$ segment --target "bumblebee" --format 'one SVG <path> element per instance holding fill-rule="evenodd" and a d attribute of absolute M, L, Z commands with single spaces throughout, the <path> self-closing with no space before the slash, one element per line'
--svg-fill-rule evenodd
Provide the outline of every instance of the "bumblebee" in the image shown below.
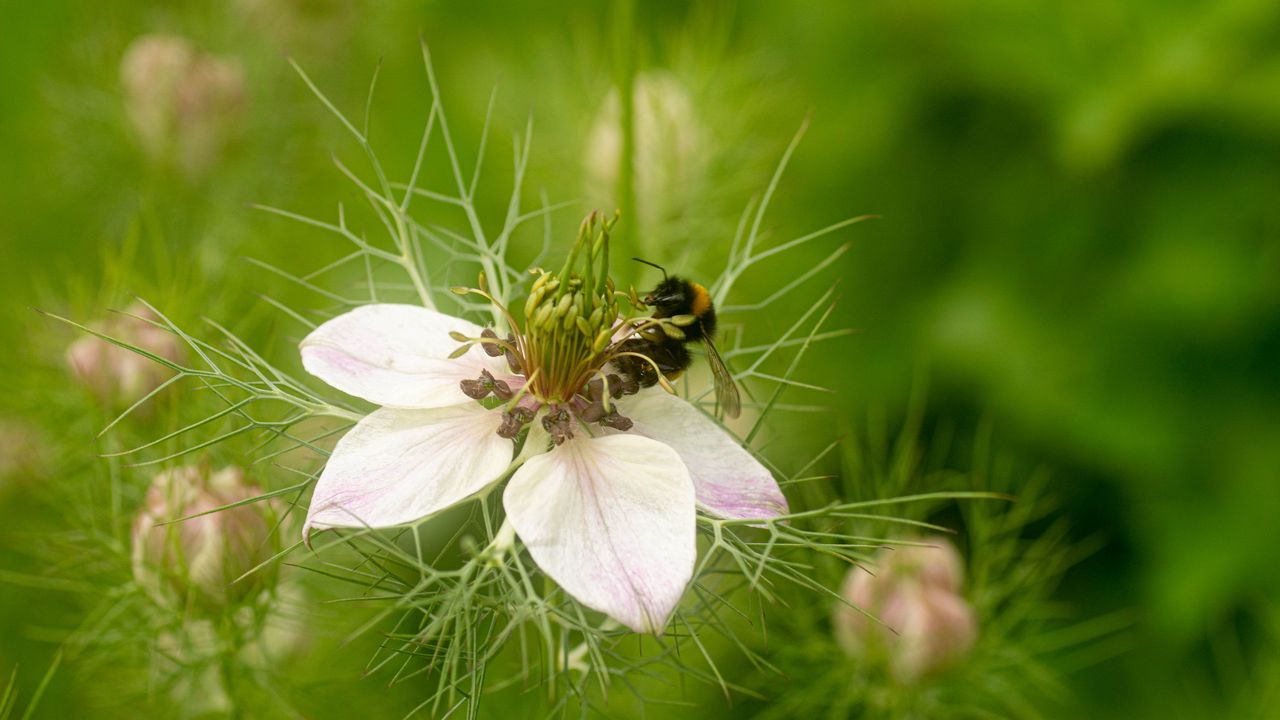
<path fill-rule="evenodd" d="M 616 362 L 619 369 L 643 387 L 650 387 L 658 382 L 658 371 L 668 380 L 676 380 L 690 365 L 693 360 L 687 344 L 695 342 L 702 342 L 713 377 L 717 399 L 728 417 L 738 417 L 741 409 L 740 395 L 729 371 L 713 342 L 716 329 L 716 313 L 708 290 L 702 285 L 677 276 L 668 276 L 661 266 L 636 258 L 640 262 L 663 270 L 664 280 L 643 298 L 643 304 L 654 309 L 651 317 L 657 319 L 690 316 L 693 322 L 677 327 L 651 327 L 642 329 L 623 343 L 620 349 L 635 355 L 621 355 Z"/>

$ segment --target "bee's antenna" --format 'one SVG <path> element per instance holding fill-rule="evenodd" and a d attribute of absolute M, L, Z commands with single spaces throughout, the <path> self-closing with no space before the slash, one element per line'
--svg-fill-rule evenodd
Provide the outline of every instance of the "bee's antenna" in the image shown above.
<path fill-rule="evenodd" d="M 650 261 L 645 260 L 637 257 L 632 257 L 634 261 L 654 267 L 658 269 L 662 272 L 664 276 L 664 280 L 668 279 L 667 278 L 667 272 L 664 267 Z"/>

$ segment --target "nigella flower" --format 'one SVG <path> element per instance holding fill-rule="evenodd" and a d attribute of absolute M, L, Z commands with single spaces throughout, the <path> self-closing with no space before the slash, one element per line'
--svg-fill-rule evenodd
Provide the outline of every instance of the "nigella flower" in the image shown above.
<path fill-rule="evenodd" d="M 338 442 L 316 486 L 303 533 L 335 527 L 378 528 L 411 523 L 459 502 L 510 476 L 502 495 L 508 522 L 540 568 L 583 605 L 602 612 L 638 632 L 661 633 L 692 575 L 696 554 L 696 511 L 726 518 L 763 519 L 787 513 L 787 503 L 772 475 L 740 443 L 693 405 L 658 386 L 644 389 L 615 370 L 621 343 L 651 318 L 621 319 L 613 283 L 607 278 L 609 222 L 593 214 L 584 224 L 578 242 L 560 274 L 538 271 L 519 323 L 484 287 L 464 291 L 488 296 L 512 329 L 505 338 L 465 320 L 415 305 L 381 304 L 360 307 L 320 325 L 300 344 L 304 368 L 337 389 L 380 405 Z M 574 272 L 581 254 L 583 272 Z"/>

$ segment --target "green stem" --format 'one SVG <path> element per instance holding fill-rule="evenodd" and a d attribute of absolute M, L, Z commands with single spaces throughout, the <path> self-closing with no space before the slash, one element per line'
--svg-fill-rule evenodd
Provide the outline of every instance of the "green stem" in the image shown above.
<path fill-rule="evenodd" d="M 638 201 L 635 185 L 635 127 L 634 96 L 636 69 L 636 24 L 634 0 L 617 0 L 615 25 L 617 54 L 616 61 L 617 83 L 620 101 L 620 117 L 622 144 L 618 173 L 618 199 L 620 211 L 625 223 L 614 238 L 621 257 L 628 257 L 634 254 L 636 232 L 639 228 L 638 217 Z"/>
<path fill-rule="evenodd" d="M 223 691 L 226 695 L 229 704 L 227 713 L 227 717 L 231 720 L 236 720 L 242 717 L 242 712 L 237 693 L 236 681 L 237 663 L 240 648 L 238 631 L 233 620 L 226 617 L 223 622 L 224 643 L 221 654 L 218 672 Z"/>

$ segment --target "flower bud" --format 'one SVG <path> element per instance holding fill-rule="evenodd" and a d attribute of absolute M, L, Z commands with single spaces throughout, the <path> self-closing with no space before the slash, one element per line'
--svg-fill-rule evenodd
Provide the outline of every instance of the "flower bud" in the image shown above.
<path fill-rule="evenodd" d="M 898 680 L 910 683 L 954 664 L 967 656 L 977 638 L 977 623 L 973 611 L 960 593 L 963 581 L 962 559 L 948 540 L 936 537 L 924 540 L 932 547 L 906 547 L 883 551 L 873 572 L 861 567 L 851 568 L 845 579 L 841 594 L 853 607 L 841 604 L 835 611 L 834 624 L 836 639 L 851 656 L 885 662 Z"/>
<path fill-rule="evenodd" d="M 66 357 L 73 376 L 91 390 L 106 404 L 114 400 L 133 401 L 155 388 L 172 375 L 172 371 L 149 358 L 94 336 L 87 336 L 78 339 L 69 346 Z M 159 319 L 150 309 L 140 303 L 134 303 L 124 312 L 92 327 L 97 331 L 171 361 L 180 362 L 183 356 L 181 343 L 177 337 L 165 329 L 151 324 Z"/>
<path fill-rule="evenodd" d="M 148 35 L 136 39 L 123 56 L 120 70 L 128 118 L 144 151 L 153 161 L 176 164 L 189 178 L 196 179 L 205 174 L 220 157 L 237 129 L 245 102 L 243 69 L 237 61 L 219 58 L 198 52 L 189 40 L 180 36 Z"/>
<path fill-rule="evenodd" d="M 898 576 L 918 578 L 921 583 L 929 587 L 945 590 L 954 593 L 959 593 L 963 586 L 964 566 L 963 559 L 952 543 L 940 536 L 932 536 L 919 541 L 922 545 L 903 546 L 884 553 L 887 557 L 882 561 L 882 567 L 890 569 Z"/>
<path fill-rule="evenodd" d="M 204 607 L 221 607 L 252 595 L 261 585 L 262 578 L 259 574 L 234 582 L 273 555 L 278 548 L 271 506 L 265 502 L 251 503 L 215 512 L 217 508 L 262 495 L 260 488 L 247 482 L 241 469 L 232 466 L 213 473 L 206 467 L 185 466 L 160 473 L 153 480 L 132 529 L 132 554 L 134 578 L 158 603 L 194 601 Z"/>
<path fill-rule="evenodd" d="M 681 220 L 696 206 L 701 189 L 707 184 L 710 167 L 708 145 L 714 138 L 700 118 L 694 99 L 684 83 L 671 72 L 651 71 L 638 74 L 633 87 L 634 149 L 634 186 L 638 199 L 635 235 L 643 243 L 666 242 L 659 239 L 671 236 L 668 227 Z M 623 150 L 622 111 L 619 93 L 615 89 L 605 100 L 585 140 L 584 161 L 588 202 L 609 205 L 617 203 Z M 654 247 L 645 247 L 645 251 L 656 251 Z"/>

